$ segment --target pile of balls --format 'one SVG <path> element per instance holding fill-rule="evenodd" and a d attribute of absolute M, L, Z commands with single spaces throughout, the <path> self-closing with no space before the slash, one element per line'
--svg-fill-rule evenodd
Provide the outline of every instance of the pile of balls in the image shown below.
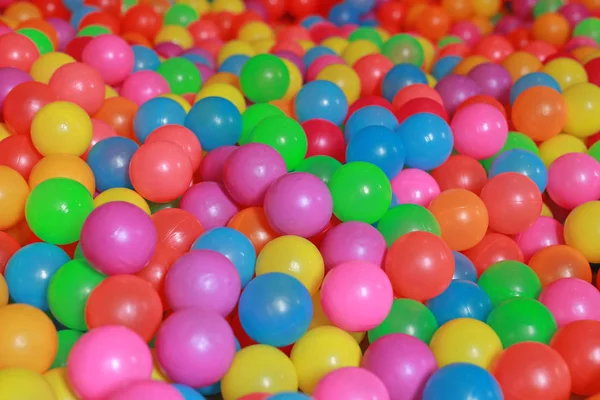
<path fill-rule="evenodd" d="M 600 261 L 600 0 L 0 0 L 0 399 L 13 400 L 496 400 L 600 400 L 600 286 L 595 271 Z"/>

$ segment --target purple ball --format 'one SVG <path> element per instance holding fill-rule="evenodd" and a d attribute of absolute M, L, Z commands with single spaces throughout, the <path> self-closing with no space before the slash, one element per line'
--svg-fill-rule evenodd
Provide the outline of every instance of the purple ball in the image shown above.
<path fill-rule="evenodd" d="M 175 43 L 171 42 L 163 42 L 156 44 L 154 49 L 158 55 L 163 57 L 168 58 L 176 57 L 182 54 L 183 50 L 180 46 Z"/>
<path fill-rule="evenodd" d="M 298 172 L 285 175 L 274 181 L 266 192 L 264 203 L 264 210 L 270 226 L 279 233 L 285 235 L 294 235 L 308 238 L 321 232 L 330 221 L 333 211 L 333 202 L 331 194 L 326 184 L 315 175 L 303 172 Z"/>
<path fill-rule="evenodd" d="M 524 19 L 528 19 L 532 17 L 533 8 L 536 4 L 538 0 L 512 0 L 512 7 L 514 15 L 520 18 Z"/>
<path fill-rule="evenodd" d="M 520 19 L 514 16 L 510 15 L 504 15 L 498 22 L 495 27 L 494 32 L 505 36 L 514 30 L 520 27 L 522 23 Z"/>
<path fill-rule="evenodd" d="M 266 20 L 268 16 L 268 15 L 265 8 L 261 3 L 259 0 L 248 0 L 245 5 L 246 11 L 251 11 L 259 15 L 262 20 Z"/>
<path fill-rule="evenodd" d="M 56 18 L 50 18 L 45 20 L 52 25 L 55 30 L 57 34 L 59 46 L 58 44 L 58 50 L 62 51 L 72 39 L 74 39 L 76 35 L 76 31 L 70 23 L 64 20 Z"/>
<path fill-rule="evenodd" d="M 195 47 L 188 50 L 187 50 L 182 54 L 193 54 L 201 56 L 207 60 L 210 64 L 211 67 L 214 68 L 215 60 L 215 58 L 211 53 L 204 49 L 197 47 Z"/>
<path fill-rule="evenodd" d="M 198 177 L 203 181 L 211 181 L 221 183 L 223 182 L 223 168 L 226 161 L 233 152 L 237 150 L 238 146 L 221 146 L 207 153 L 205 157 L 203 158 L 198 171 Z"/>
<path fill-rule="evenodd" d="M 578 3 L 569 3 L 564 5 L 559 9 L 559 13 L 563 15 L 567 20 L 572 30 L 580 21 L 590 16 L 590 12 L 584 4 Z"/>
<path fill-rule="evenodd" d="M 468 73 L 468 77 L 474 80 L 481 90 L 481 94 L 492 96 L 503 104 L 509 101 L 510 90 L 513 84 L 511 75 L 503 66 L 493 63 L 484 63 L 475 67 Z"/>
<path fill-rule="evenodd" d="M 180 208 L 189 212 L 195 216 L 200 222 L 205 230 L 225 226 L 229 221 L 239 210 L 239 208 L 226 192 L 225 188 L 221 184 L 214 182 L 202 182 L 193 186 L 187 190 L 181 199 L 180 204 Z"/>
<path fill-rule="evenodd" d="M 352 221 L 342 223 L 336 226 L 329 231 L 324 238 L 320 246 L 320 250 L 324 260 L 325 266 L 327 271 L 343 263 L 358 260 L 367 261 L 375 265 L 381 266 L 387 249 L 386 242 L 381 233 L 373 226 L 363 222 Z"/>
<path fill-rule="evenodd" d="M 424 386 L 429 378 L 437 369 L 437 362 L 432 352 L 426 344 L 417 338 L 404 334 L 397 333 L 383 336 L 371 344 L 365 353 L 362 362 L 362 367 L 372 372 L 381 379 L 388 391 L 392 400 L 411 400 L 420 398 Z"/>
<path fill-rule="evenodd" d="M 198 307 L 215 312 L 224 317 L 230 314 L 235 307 L 241 291 L 241 280 L 236 268 L 228 258 L 217 252 L 210 250 L 192 250 L 178 259 L 168 271 L 165 282 L 165 291 L 168 302 L 174 311 L 190 307 Z"/>
<path fill-rule="evenodd" d="M 476 82 L 471 77 L 454 74 L 450 74 L 439 80 L 435 87 L 442 99 L 446 110 L 449 115 L 453 115 L 457 108 L 467 99 L 481 93 L 481 90 Z"/>
<path fill-rule="evenodd" d="M 3 104 L 8 93 L 15 87 L 20 84 L 25 82 L 32 81 L 32 77 L 28 73 L 16 68 L 12 67 L 6 67 L 4 68 L 0 68 L 0 111 L 2 111 Z"/>
<path fill-rule="evenodd" d="M 160 327 L 156 336 L 156 352 L 159 363 L 169 378 L 176 382 L 196 388 L 215 384 L 223 377 L 230 367 L 235 356 L 236 348 L 234 334 L 228 322 L 221 316 L 213 312 L 197 308 L 188 308 L 175 312 L 166 319 Z"/>
<path fill-rule="evenodd" d="M 202 82 L 206 82 L 215 73 L 214 69 L 206 65 L 198 63 L 195 63 L 195 64 L 199 71 L 202 79 Z"/>
<path fill-rule="evenodd" d="M 303 77 L 305 76 L 306 71 L 306 67 L 301 57 L 296 54 L 289 51 L 282 50 L 280 51 L 274 52 L 273 54 L 283 59 L 285 59 L 291 62 L 296 66 Z"/>
<path fill-rule="evenodd" d="M 92 211 L 87 218 L 82 228 L 80 244 L 82 252 L 87 261 L 97 270 L 107 275 L 122 274 L 134 274 L 143 269 L 153 255 L 157 242 L 157 233 L 151 219 L 145 212 L 135 205 L 125 202 L 110 202 L 100 206 Z"/>

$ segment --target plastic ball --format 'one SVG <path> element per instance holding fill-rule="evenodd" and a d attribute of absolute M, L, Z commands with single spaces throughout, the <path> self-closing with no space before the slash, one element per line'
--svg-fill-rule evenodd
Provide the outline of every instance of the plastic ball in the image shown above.
<path fill-rule="evenodd" d="M 236 144 L 241 137 L 243 124 L 243 120 L 240 113 L 232 103 L 226 99 L 218 97 L 207 97 L 196 102 L 190 111 L 185 121 L 185 126 L 194 132 L 201 144 L 204 150 L 209 151 L 224 146 L 232 145 Z"/>
<path fill-rule="evenodd" d="M 262 143 L 268 145 L 276 150 L 283 158 L 289 172 L 292 170 L 305 158 L 308 147 L 307 138 L 301 125 L 293 119 L 286 116 L 272 116 L 264 119 L 257 124 L 253 130 L 250 139 L 250 143 Z"/>
<path fill-rule="evenodd" d="M 49 86 L 53 90 L 60 101 L 67 101 L 78 105 L 90 115 L 92 115 L 98 111 L 102 105 L 104 98 L 105 90 L 103 78 L 94 68 L 82 63 L 76 62 L 66 64 L 57 69 L 49 81 Z"/>
<path fill-rule="evenodd" d="M 453 280 L 465 280 L 473 282 L 476 282 L 478 278 L 477 271 L 473 263 L 470 259 L 463 254 L 453 250 L 455 269 L 453 277 Z"/>
<path fill-rule="evenodd" d="M 362 222 L 347 222 L 338 225 L 329 231 L 321 244 L 320 249 L 325 263 L 325 267 L 329 270 L 340 264 L 354 260 L 363 260 L 376 265 L 382 264 L 386 246 L 383 236 L 374 227 Z"/>
<path fill-rule="evenodd" d="M 144 70 L 149 70 L 156 71 L 160 64 L 160 60 L 158 54 L 153 50 L 147 47 L 140 45 L 134 45 L 130 47 L 133 52 L 134 60 L 131 72 L 136 72 Z"/>
<path fill-rule="evenodd" d="M 95 181 L 93 173 L 90 167 L 80 158 L 76 156 L 68 154 L 54 154 L 45 157 L 36 164 L 32 170 L 29 179 L 30 188 L 33 189 L 42 182 L 49 179 L 60 177 L 74 180 L 84 185 L 91 195 L 95 193 Z"/>
<path fill-rule="evenodd" d="M 186 118 L 185 110 L 175 101 L 167 98 L 157 97 L 146 102 L 140 106 L 135 115 L 133 123 L 133 127 L 137 140 L 143 144 L 151 133 L 155 130 L 166 125 L 183 125 Z"/>
<path fill-rule="evenodd" d="M 139 106 L 151 99 L 158 96 L 170 92 L 169 84 L 164 77 L 157 72 L 146 70 L 142 70 L 129 75 L 124 81 L 121 87 L 120 94 L 123 97 L 132 101 Z"/>
<path fill-rule="evenodd" d="M 516 297 L 525 298 L 536 299 L 542 290 L 540 281 L 535 272 L 526 265 L 518 261 L 512 260 L 505 260 L 496 263 L 485 270 L 481 275 L 478 284 L 489 296 L 494 306 L 501 304 L 502 302 Z"/>
<path fill-rule="evenodd" d="M 253 129 L 258 123 L 269 116 L 284 115 L 284 113 L 277 107 L 267 103 L 252 104 L 242 113 L 242 132 L 239 140 L 240 146 L 248 143 L 250 137 Z"/>
<path fill-rule="evenodd" d="M 58 331 L 58 348 L 57 353 L 51 368 L 56 369 L 66 367 L 68 356 L 73 346 L 79 339 L 84 333 L 67 329 L 63 329 Z M 62 373 L 65 373 L 64 368 Z"/>
<path fill-rule="evenodd" d="M 134 383 L 116 391 L 107 398 L 110 400 L 142 400 L 148 398 L 148 396 L 158 396 L 162 399 L 167 400 L 177 400 L 181 399 L 181 395 L 177 389 L 166 383 L 148 380 Z"/>
<path fill-rule="evenodd" d="M 0 68 L 10 67 L 19 69 L 23 71 L 29 71 L 36 59 L 40 57 L 40 53 L 35 43 L 24 35 L 14 32 L 0 36 L 0 49 L 3 49 L 0 53 Z"/>
<path fill-rule="evenodd" d="M 516 172 L 526 176 L 535 182 L 542 194 L 545 191 L 548 180 L 548 172 L 540 157 L 529 151 L 518 149 L 513 149 L 501 153 L 494 161 L 490 169 L 489 176 L 491 178 L 502 173 L 509 172 Z"/>
<path fill-rule="evenodd" d="M 168 124 L 155 129 L 152 132 L 146 139 L 146 143 L 150 143 L 164 141 L 172 142 L 180 146 L 186 153 L 190 159 L 193 171 L 197 171 L 202 159 L 202 148 L 199 141 L 192 131 L 182 126 L 172 124 Z"/>
<path fill-rule="evenodd" d="M 306 158 L 317 156 L 328 156 L 340 162 L 345 161 L 345 155 L 346 145 L 344 141 L 344 135 L 340 129 L 335 125 L 328 121 L 320 119 L 312 119 L 301 124 L 307 138 L 308 146 L 306 154 Z M 299 164 L 295 170 L 299 172 Z"/>
<path fill-rule="evenodd" d="M 135 139 L 135 136 L 133 128 L 133 121 L 138 108 L 137 104 L 131 100 L 123 97 L 107 98 L 100 110 L 95 114 L 94 118 L 103 121 L 113 128 L 118 135 L 130 139 Z"/>
<path fill-rule="evenodd" d="M 600 195 L 600 164 L 592 157 L 586 154 L 580 153 L 570 153 L 560 157 L 553 162 L 548 171 L 548 193 L 553 201 L 560 206 L 566 209 L 572 209 L 584 203 L 597 199 Z"/>
<path fill-rule="evenodd" d="M 318 118 L 327 120 L 339 126 L 345 118 L 348 111 L 348 102 L 344 93 L 338 86 L 331 82 L 327 81 L 317 80 L 309 83 L 302 87 L 296 96 L 294 102 L 294 110 L 299 122 L 303 123 L 308 120 Z"/>
<path fill-rule="evenodd" d="M 395 66 L 387 72 L 381 84 L 381 89 L 383 97 L 389 101 L 392 102 L 396 95 L 403 89 L 416 84 L 427 84 L 427 78 L 424 72 L 414 65 L 406 63 L 395 64 Z"/>
<path fill-rule="evenodd" d="M 132 71 L 134 64 L 134 52 L 124 40 L 115 35 L 100 35 L 89 42 L 86 46 L 83 53 L 83 61 L 97 70 L 107 84 L 114 85 L 123 81 Z"/>
<path fill-rule="evenodd" d="M 51 88 L 44 84 L 37 82 L 23 82 L 12 89 L 4 99 L 4 103 L 2 108 L 4 120 L 8 127 L 14 132 L 18 134 L 27 135 L 30 133 L 31 124 L 34 117 L 41 108 L 47 104 L 57 100 L 56 96 Z"/>
<path fill-rule="evenodd" d="M 563 278 L 577 278 L 585 281 L 591 283 L 592 279 L 591 270 L 589 263 L 581 253 L 574 248 L 566 245 L 558 244 L 545 247 L 537 251 L 529 260 L 528 265 L 535 271 L 539 278 L 543 288 L 553 282 Z"/>
<path fill-rule="evenodd" d="M 439 80 L 435 87 L 443 100 L 444 105 L 449 115 L 453 115 L 459 105 L 469 98 L 481 93 L 479 86 L 474 80 L 466 76 L 454 74 L 450 74 Z"/>
<path fill-rule="evenodd" d="M 344 136 L 347 143 L 349 143 L 355 136 L 359 132 L 367 127 L 380 125 L 392 131 L 398 127 L 398 121 L 392 112 L 383 107 L 374 105 L 360 108 L 350 115 L 344 127 Z"/>
<path fill-rule="evenodd" d="M 54 398 L 54 391 L 48 380 L 44 375 L 26 368 L 4 368 L 0 373 L 0 389 L 5 396 L 10 396 L 16 398 L 25 398 L 50 399 Z"/>
<path fill-rule="evenodd" d="M 354 135 L 347 148 L 346 153 L 346 158 L 348 162 L 355 162 L 359 161 L 372 163 L 381 169 L 391 179 L 398 175 L 404 165 L 405 153 L 403 142 L 400 136 L 389 129 L 381 126 L 369 126 L 364 128 Z"/>
<path fill-rule="evenodd" d="M 563 57 L 559 57 L 547 62 L 541 70 L 541 72 L 545 72 L 551 76 L 556 80 L 563 91 L 569 87 L 579 83 L 583 83 L 588 81 L 587 74 L 583 66 L 573 59 Z"/>
<path fill-rule="evenodd" d="M 196 217 L 204 229 L 208 230 L 217 227 L 225 226 L 230 219 L 239 211 L 239 208 L 229 196 L 226 190 L 222 185 L 215 182 L 202 182 L 189 188 L 181 198 L 180 207 L 184 210 L 189 212 Z"/>
<path fill-rule="evenodd" d="M 443 367 L 433 373 L 425 385 L 423 392 L 423 400 L 433 400 L 442 397 L 452 400 L 458 400 L 470 396 L 492 400 L 499 400 L 504 398 L 501 388 L 499 384 L 492 374 L 483 368 L 469 363 L 455 363 Z"/>
<path fill-rule="evenodd" d="M 402 204 L 390 208 L 384 215 L 377 224 L 377 228 L 384 238 L 389 248 L 400 237 L 408 233 L 415 231 L 420 231 L 433 233 L 434 235 L 441 236 L 440 228 L 439 224 L 431 212 L 419 205 L 411 204 Z"/>
<path fill-rule="evenodd" d="M 556 319 L 559 328 L 565 326 L 573 321 L 584 320 L 591 320 L 600 321 L 600 314 L 598 311 L 597 305 L 600 300 L 600 295 L 594 286 L 589 283 L 579 279 L 573 278 L 563 278 L 552 283 L 542 290 L 539 299 L 552 313 Z"/>
<path fill-rule="evenodd" d="M 600 120 L 597 115 L 597 111 L 600 106 L 595 102 L 599 92 L 596 85 L 589 83 L 579 83 L 571 86 L 564 91 L 563 96 L 568 112 L 566 116 L 566 122 L 564 126 L 564 132 L 579 137 L 587 137 L 600 130 Z"/>
<path fill-rule="evenodd" d="M 452 120 L 451 126 L 454 139 L 454 145 L 457 151 L 461 153 L 477 159 L 483 159 L 492 156 L 501 149 L 505 142 L 508 134 L 508 128 L 504 116 L 494 107 L 484 104 L 475 104 L 458 110 Z"/>
<path fill-rule="evenodd" d="M 425 305 L 417 301 L 410 299 L 395 299 L 392 304 L 391 310 L 382 323 L 368 332 L 369 343 L 373 343 L 380 338 L 392 334 L 402 333 L 416 337 L 428 344 L 432 336 L 438 328 L 438 324 L 434 315 Z"/>
<path fill-rule="evenodd" d="M 334 371 L 328 374 L 320 380 L 314 390 L 313 395 L 318 398 L 325 400 L 333 400 L 339 398 L 338 396 L 346 397 L 351 396 L 361 399 L 365 399 L 370 398 L 376 400 L 386 400 L 390 398 L 386 387 L 376 375 L 365 369 L 353 367 L 346 367 Z"/>
<path fill-rule="evenodd" d="M 90 151 L 87 158 L 87 162 L 95 176 L 96 187 L 98 191 L 103 191 L 114 188 L 126 188 L 133 189 L 129 176 L 129 168 L 130 160 L 139 147 L 135 142 L 129 139 L 121 137 L 113 137 L 102 140 L 93 147 Z"/>
<path fill-rule="evenodd" d="M 431 175 L 439 186 L 439 190 L 444 191 L 450 189 L 465 189 L 479 195 L 483 187 L 487 181 L 487 175 L 483 166 L 472 157 L 457 154 L 449 157 L 447 161 L 437 168 L 431 171 Z"/>
<path fill-rule="evenodd" d="M 510 103 L 513 104 L 520 95 L 522 93 L 526 90 L 535 87 L 543 86 L 554 90 L 560 93 L 561 89 L 560 87 L 554 78 L 546 73 L 542 72 L 533 72 L 523 76 L 517 80 L 515 82 L 510 91 Z"/>
<path fill-rule="evenodd" d="M 288 70 L 282 60 L 276 56 L 265 54 L 261 54 L 251 58 L 245 63 L 240 75 L 240 81 L 244 95 L 254 103 L 263 103 L 282 98 L 286 91 L 290 82 L 290 78 Z"/>
<path fill-rule="evenodd" d="M 3 229 L 9 229 L 25 219 L 26 215 L 26 203 L 30 195 L 28 184 L 18 172 L 6 166 L 0 166 L 0 203 L 1 207 L 0 216 L 0 227 Z"/>
<path fill-rule="evenodd" d="M 188 93 L 197 93 L 200 89 L 202 82 L 200 72 L 193 62 L 182 57 L 174 57 L 166 60 L 161 63 L 156 70 L 166 81 L 168 83 L 171 93 L 179 94 L 180 95 Z"/>
<path fill-rule="evenodd" d="M 489 313 L 492 311 L 492 303 L 487 293 L 472 281 L 458 279 L 454 279 L 443 293 L 427 301 L 426 305 L 440 326 L 449 321 L 459 318 L 471 318 L 486 322 Z"/>
<path fill-rule="evenodd" d="M 429 205 L 431 201 L 439 195 L 440 191 L 439 186 L 432 176 L 423 170 L 412 168 L 406 168 L 398 173 L 391 181 L 392 189 L 398 204 L 415 204 L 423 206 Z"/>
<path fill-rule="evenodd" d="M 582 139 L 566 134 L 560 134 L 540 144 L 539 149 L 539 155 L 546 167 L 549 167 L 556 159 L 565 154 L 570 153 L 587 153 L 587 147 Z"/>

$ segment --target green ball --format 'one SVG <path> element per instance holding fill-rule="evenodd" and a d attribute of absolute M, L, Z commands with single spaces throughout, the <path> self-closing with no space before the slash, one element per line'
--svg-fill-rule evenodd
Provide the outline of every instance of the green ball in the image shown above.
<path fill-rule="evenodd" d="M 75 251 L 74 252 L 73 259 L 85 259 L 85 257 L 83 255 L 81 247 L 81 243 L 79 242 L 76 247 Z"/>
<path fill-rule="evenodd" d="M 138 4 L 138 0 L 123 0 L 122 6 L 121 9 L 122 14 L 123 14 L 132 7 Z"/>
<path fill-rule="evenodd" d="M 388 247 L 392 245 L 397 239 L 407 233 L 415 231 L 420 231 L 429 232 L 441 237 L 441 229 L 439 223 L 431 212 L 422 206 L 414 204 L 400 204 L 388 210 L 378 223 L 377 228 L 386 240 Z"/>
<path fill-rule="evenodd" d="M 179 206 L 180 198 L 179 198 L 170 202 L 164 203 L 160 203 L 148 202 L 149 207 L 152 215 L 163 209 L 178 208 Z"/>
<path fill-rule="evenodd" d="M 399 333 L 410 335 L 415 337 L 428 344 L 438 327 L 437 322 L 432 312 L 423 304 L 415 300 L 403 298 L 394 300 L 390 312 L 384 321 L 378 326 L 368 332 L 368 337 L 370 344 L 379 338 L 388 334 Z"/>
<path fill-rule="evenodd" d="M 262 103 L 260 104 L 254 104 L 245 109 L 242 115 L 242 133 L 238 142 L 241 145 L 249 143 L 252 132 L 258 123 L 270 116 L 285 116 L 285 113 L 280 108 L 268 103 Z"/>
<path fill-rule="evenodd" d="M 58 346 L 57 353 L 51 368 L 65 367 L 67 364 L 67 360 L 72 347 L 83 334 L 84 333 L 75 330 L 65 329 L 57 332 L 58 336 Z"/>
<path fill-rule="evenodd" d="M 164 77 L 168 84 L 172 93 L 180 95 L 190 93 L 196 93 L 200 90 L 202 82 L 200 72 L 193 62 L 181 57 L 174 57 L 164 61 L 159 65 L 157 72 Z"/>
<path fill-rule="evenodd" d="M 594 158 L 595 159 L 599 162 L 600 162 L 600 142 L 596 142 L 588 149 L 587 154 Z"/>
<path fill-rule="evenodd" d="M 285 64 L 279 57 L 268 54 L 260 54 L 249 59 L 244 65 L 240 74 L 240 82 L 243 93 L 249 100 L 255 103 L 264 103 L 280 99 L 285 95 L 290 83 L 290 79 L 289 72 Z"/>
<path fill-rule="evenodd" d="M 489 296 L 493 307 L 495 307 L 507 300 L 518 297 L 532 299 L 537 299 L 540 293 L 542 288 L 540 280 L 535 272 L 528 266 L 520 262 L 512 260 L 506 260 L 495 263 L 481 274 L 478 284 Z"/>
<path fill-rule="evenodd" d="M 305 157 L 308 149 L 308 143 L 306 135 L 301 125 L 295 120 L 286 116 L 271 116 L 260 121 L 253 130 L 249 142 L 265 144 L 275 149 L 281 155 L 285 162 L 288 171 L 294 170 Z"/>
<path fill-rule="evenodd" d="M 462 39 L 456 36 L 452 35 L 448 35 L 439 40 L 438 44 L 437 44 L 439 49 L 441 49 L 446 46 L 450 44 L 456 44 L 463 43 Z"/>
<path fill-rule="evenodd" d="M 319 155 L 315 156 L 309 157 L 301 161 L 294 171 L 299 172 L 306 172 L 316 176 L 326 184 L 328 184 L 332 175 L 343 165 L 337 160 L 328 156 Z"/>
<path fill-rule="evenodd" d="M 349 35 L 348 40 L 351 42 L 359 40 L 365 40 L 369 41 L 373 43 L 379 47 L 383 46 L 384 42 L 381 36 L 374 28 L 368 27 L 360 27 L 355 30 Z"/>
<path fill-rule="evenodd" d="M 504 302 L 495 308 L 488 317 L 487 323 L 496 333 L 499 337 L 504 348 L 507 348 L 514 344 L 529 341 L 537 342 L 548 344 L 557 330 L 557 324 L 554 317 L 547 307 L 538 301 L 533 299 L 523 298 L 516 298 Z"/>
<path fill-rule="evenodd" d="M 64 245 L 73 243 L 79 240 L 81 230 L 85 220 L 94 208 L 93 198 L 87 189 L 77 181 L 65 178 L 52 178 L 41 183 L 32 190 L 27 200 L 25 210 L 26 220 L 33 233 L 43 241 L 57 245 Z"/>
<path fill-rule="evenodd" d="M 351 162 L 344 165 L 335 172 L 331 178 L 328 185 L 331 192 L 334 204 L 334 215 L 343 222 L 352 221 L 359 221 L 372 224 L 381 219 L 389 208 L 392 200 L 392 193 L 390 181 L 382 170 L 373 164 L 365 162 Z"/>
<path fill-rule="evenodd" d="M 68 328 L 80 331 L 87 331 L 88 329 L 85 319 L 85 308 L 88 297 L 94 288 L 104 280 L 105 276 L 91 267 L 88 262 L 82 259 L 74 259 L 61 267 L 51 279 L 48 289 L 48 301 L 52 315 L 63 325 Z"/>
<path fill-rule="evenodd" d="M 198 13 L 193 8 L 186 4 L 179 4 L 177 3 L 170 6 L 170 7 L 165 14 L 164 19 L 164 25 L 173 25 L 186 27 L 199 19 Z"/>
<path fill-rule="evenodd" d="M 503 147 L 494 155 L 486 159 L 480 161 L 481 165 L 482 164 L 488 173 L 493 163 L 498 156 L 509 150 L 518 149 L 526 150 L 534 153 L 538 156 L 540 154 L 537 146 L 533 140 L 527 136 L 519 132 L 509 132 L 507 139 Z"/>
<path fill-rule="evenodd" d="M 23 28 L 17 30 L 17 33 L 21 34 L 25 36 L 31 40 L 36 46 L 41 56 L 42 55 L 54 51 L 53 45 L 50 39 L 42 31 L 32 28 Z"/>
<path fill-rule="evenodd" d="M 600 19 L 596 17 L 589 17 L 580 21 L 575 27 L 572 35 L 573 37 L 584 36 L 592 38 L 600 46 Z"/>
<path fill-rule="evenodd" d="M 111 34 L 111 31 L 107 28 L 103 26 L 99 25 L 88 25 L 82 29 L 77 33 L 77 37 L 94 37 L 99 36 L 105 34 Z"/>
<path fill-rule="evenodd" d="M 554 12 L 558 11 L 559 8 L 564 4 L 564 0 L 538 0 L 533 8 L 533 12 L 534 18 L 536 18 L 545 13 Z"/>
<path fill-rule="evenodd" d="M 398 34 L 389 38 L 382 47 L 382 53 L 391 60 L 394 64 L 409 63 L 421 67 L 424 61 L 424 52 L 422 46 L 416 38 L 408 34 Z"/>

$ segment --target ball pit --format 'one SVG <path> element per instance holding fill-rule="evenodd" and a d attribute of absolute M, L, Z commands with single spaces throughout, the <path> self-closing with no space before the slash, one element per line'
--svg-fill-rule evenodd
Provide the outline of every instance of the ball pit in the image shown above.
<path fill-rule="evenodd" d="M 36 399 L 335 400 L 595 399 L 599 396 L 600 242 L 600 1 L 574 0 L 246 0 L 0 0 L 0 328 L 0 397 Z"/>

